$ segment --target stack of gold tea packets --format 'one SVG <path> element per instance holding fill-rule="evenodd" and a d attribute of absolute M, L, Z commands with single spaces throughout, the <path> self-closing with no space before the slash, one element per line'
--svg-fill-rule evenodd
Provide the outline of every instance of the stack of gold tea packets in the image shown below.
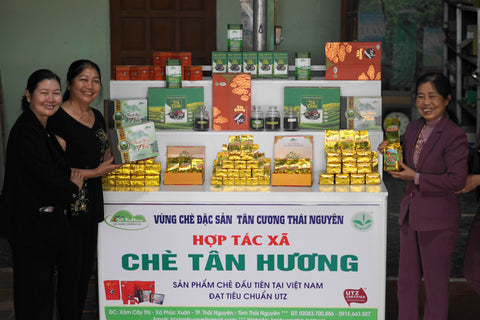
<path fill-rule="evenodd" d="M 222 151 L 217 154 L 217 158 L 214 160 L 211 179 L 210 182 L 212 186 L 216 185 L 233 186 L 247 186 L 270 185 L 271 176 L 270 169 L 270 159 L 264 157 L 264 153 L 260 153 L 258 145 L 253 143 L 253 135 L 242 135 L 240 136 L 230 136 L 228 145 L 223 145 Z"/>
<path fill-rule="evenodd" d="M 160 184 L 161 162 L 155 162 L 155 158 L 150 158 L 150 159 L 134 161 L 125 164 L 121 167 L 102 177 L 102 183 L 104 191 L 152 191 L 157 190 Z"/>
<path fill-rule="evenodd" d="M 378 171 L 378 152 L 370 150 L 370 143 L 368 135 L 368 131 L 342 130 L 325 130 L 326 171 L 320 174 L 319 181 L 320 185 L 349 185 L 380 184 L 380 174 Z"/>

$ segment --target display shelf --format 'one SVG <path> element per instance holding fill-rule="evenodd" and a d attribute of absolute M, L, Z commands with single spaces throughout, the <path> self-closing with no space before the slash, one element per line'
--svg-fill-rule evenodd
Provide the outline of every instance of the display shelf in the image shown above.
<path fill-rule="evenodd" d="M 217 153 L 221 151 L 223 145 L 228 143 L 228 137 L 234 135 L 251 134 L 253 137 L 253 142 L 259 145 L 259 152 L 265 153 L 265 158 L 270 158 L 273 165 L 274 143 L 275 136 L 288 136 L 309 135 L 313 136 L 313 182 L 312 187 L 293 187 L 291 190 L 306 192 L 318 191 L 332 189 L 323 186 L 319 190 L 318 179 L 320 172 L 326 170 L 326 154 L 324 148 L 324 139 L 325 135 L 324 131 L 298 131 L 294 132 L 278 131 L 251 132 L 249 131 L 210 131 L 204 132 L 169 130 L 157 130 L 157 139 L 159 147 L 159 155 L 155 160 L 161 163 L 163 171 L 166 167 L 167 150 L 167 146 L 205 146 L 205 182 L 203 186 L 166 186 L 162 185 L 159 189 L 152 188 L 156 191 L 179 191 L 192 190 L 206 192 L 233 191 L 259 191 L 263 190 L 270 191 L 275 191 L 290 190 L 285 187 L 270 187 L 268 190 L 262 187 L 254 188 L 256 187 L 246 188 L 242 187 L 230 188 L 229 187 L 221 188 L 210 186 L 210 179 L 212 172 L 213 161 L 216 159 Z M 376 150 L 376 148 L 383 140 L 383 132 L 380 130 L 370 130 L 369 135 L 372 150 Z M 383 159 L 381 154 L 379 154 L 379 172 L 383 171 Z M 348 191 L 353 190 L 362 191 L 361 188 L 355 188 L 347 189 L 342 186 L 338 186 L 338 190 Z M 369 193 L 372 189 L 377 189 L 378 185 L 367 188 Z"/>
<path fill-rule="evenodd" d="M 326 80 L 322 78 L 314 78 L 311 80 L 297 80 L 291 78 L 287 79 L 253 79 L 251 87 L 251 104 L 274 105 L 283 106 L 284 87 L 340 87 L 340 94 L 343 96 L 381 96 L 381 81 L 336 81 Z M 147 98 L 148 88 L 153 87 L 160 88 L 166 85 L 165 81 L 110 81 L 110 95 L 111 99 L 126 99 Z M 207 110 L 211 111 L 212 99 L 212 78 L 198 81 L 182 81 L 182 87 L 204 87 L 204 100 Z"/>
<path fill-rule="evenodd" d="M 456 112 L 457 117 L 462 124 L 464 124 L 464 112 L 470 118 L 474 120 L 476 128 L 476 134 L 480 133 L 480 82 L 477 81 L 474 86 L 477 94 L 476 109 L 473 110 L 465 104 L 466 91 L 468 88 L 464 77 L 468 77 L 472 70 L 476 70 L 480 65 L 480 57 L 478 54 L 480 51 L 480 42 L 475 43 L 472 38 L 467 37 L 466 26 L 468 21 L 476 24 L 476 33 L 480 36 L 480 9 L 450 0 L 444 0 L 444 25 L 446 36 L 444 50 L 444 73 L 450 76 L 450 80 L 453 80 L 455 86 Z M 465 51 L 471 43 L 475 47 L 477 55 L 469 54 Z M 448 26 L 455 26 L 455 30 L 450 30 Z M 454 69 L 448 66 L 453 61 Z"/>
<path fill-rule="evenodd" d="M 274 144 L 275 136 L 312 135 L 314 139 L 313 162 L 313 185 L 318 187 L 318 176 L 321 170 L 325 170 L 324 130 L 278 131 L 205 131 L 201 132 L 185 130 L 157 130 L 157 139 L 159 146 L 159 155 L 156 160 L 162 163 L 162 168 L 166 167 L 166 146 L 205 146 L 206 153 L 205 162 L 205 185 L 199 189 L 203 191 L 219 191 L 218 187 L 211 190 L 209 182 L 211 175 L 213 161 L 221 150 L 223 144 L 228 144 L 228 137 L 232 135 L 252 134 L 254 143 L 259 145 L 259 151 L 265 153 L 265 157 L 273 160 Z M 306 81 L 299 81 L 292 79 L 254 79 L 252 83 L 252 104 L 262 104 L 283 106 L 283 89 L 290 86 L 309 87 L 340 87 L 341 96 L 381 96 L 381 81 L 329 81 L 322 79 L 317 79 Z M 110 93 L 111 99 L 124 99 L 147 98 L 147 92 L 149 87 L 165 87 L 165 81 L 110 81 Z M 211 110 L 212 92 L 212 79 L 206 79 L 201 81 L 182 81 L 183 87 L 191 87 L 200 86 L 204 87 L 204 98 L 207 109 Z M 369 135 L 371 143 L 371 149 L 375 150 L 383 139 L 383 132 L 379 130 L 370 130 Z M 383 158 L 379 154 L 379 171 L 382 172 Z M 166 188 L 172 190 L 176 188 Z"/>

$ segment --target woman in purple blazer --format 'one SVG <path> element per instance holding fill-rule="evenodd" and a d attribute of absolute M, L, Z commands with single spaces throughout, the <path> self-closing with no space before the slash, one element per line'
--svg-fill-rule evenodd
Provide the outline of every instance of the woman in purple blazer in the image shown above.
<path fill-rule="evenodd" d="M 418 80 L 415 89 L 416 99 L 416 107 L 422 118 L 411 122 L 406 129 L 403 147 L 405 163 L 401 163 L 401 172 L 390 172 L 393 177 L 407 181 L 402 200 L 399 219 L 400 227 L 400 253 L 398 283 L 398 293 L 399 320 L 415 320 L 419 318 L 418 300 L 422 277 L 424 278 L 425 294 L 424 320 L 446 320 L 448 316 L 450 268 L 460 220 L 460 207 L 457 193 L 464 188 L 467 176 L 468 141 L 465 132 L 451 120 L 447 112 L 447 108 L 452 96 L 448 79 L 443 74 L 432 73 L 421 76 Z M 379 151 L 383 152 L 386 140 L 379 145 Z"/>

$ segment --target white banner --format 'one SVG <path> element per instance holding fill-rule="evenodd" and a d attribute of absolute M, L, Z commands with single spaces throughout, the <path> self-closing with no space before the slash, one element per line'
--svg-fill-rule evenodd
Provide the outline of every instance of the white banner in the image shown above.
<path fill-rule="evenodd" d="M 339 308 L 330 319 L 347 314 L 349 308 L 362 308 L 375 311 L 375 317 L 367 317 L 365 312 L 363 319 L 376 319 L 376 311 L 379 305 L 380 271 L 384 266 L 380 249 L 382 210 L 379 204 L 338 204 L 272 205 L 250 204 L 233 205 L 195 204 L 140 204 L 106 205 L 106 220 L 100 225 L 99 248 L 99 281 L 101 306 L 154 306 L 275 307 L 316 308 L 321 311 L 327 308 Z M 120 317 L 106 317 L 110 319 L 125 319 Z M 112 316 L 118 313 L 110 310 Z"/>

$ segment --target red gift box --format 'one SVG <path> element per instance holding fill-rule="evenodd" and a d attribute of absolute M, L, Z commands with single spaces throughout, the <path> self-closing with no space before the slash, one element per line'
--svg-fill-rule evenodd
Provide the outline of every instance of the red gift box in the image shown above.
<path fill-rule="evenodd" d="M 381 42 L 328 42 L 325 45 L 326 69 L 325 80 L 381 80 Z"/>
<path fill-rule="evenodd" d="M 120 300 L 120 285 L 118 280 L 104 280 L 104 285 L 106 300 Z"/>
<path fill-rule="evenodd" d="M 214 73 L 212 76 L 212 116 L 213 122 L 212 126 L 213 130 L 249 130 L 250 113 L 251 103 L 251 74 L 247 73 Z"/>

